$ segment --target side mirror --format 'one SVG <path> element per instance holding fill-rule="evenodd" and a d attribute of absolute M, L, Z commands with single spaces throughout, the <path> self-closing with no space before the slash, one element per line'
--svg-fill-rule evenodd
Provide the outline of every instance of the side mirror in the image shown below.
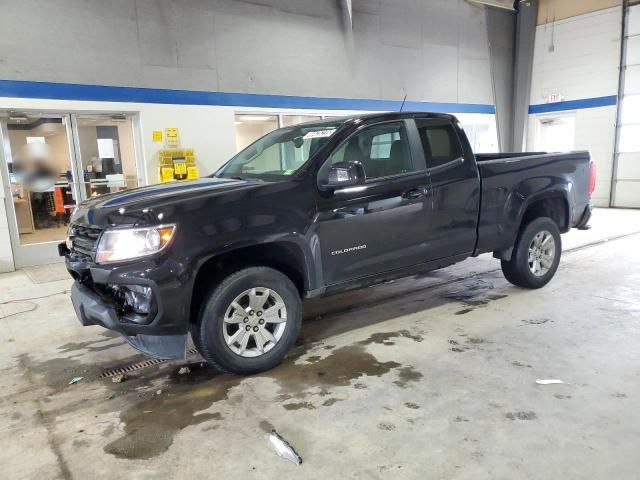
<path fill-rule="evenodd" d="M 329 190 L 339 188 L 349 187 L 363 184 L 365 180 L 365 173 L 362 164 L 358 162 L 342 162 L 331 165 L 326 174 L 321 177 L 319 184 L 320 188 L 324 190 Z"/>

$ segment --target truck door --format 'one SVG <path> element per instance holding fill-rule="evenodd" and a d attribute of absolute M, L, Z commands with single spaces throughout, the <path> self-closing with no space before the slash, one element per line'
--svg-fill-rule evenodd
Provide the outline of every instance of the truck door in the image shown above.
<path fill-rule="evenodd" d="M 474 157 L 465 137 L 461 138 L 456 127 L 447 119 L 438 119 L 416 118 L 415 121 L 421 141 L 431 182 L 431 197 L 433 201 L 433 212 L 431 222 L 429 259 L 433 260 L 455 255 L 471 254 L 475 248 L 477 231 L 477 222 L 480 192 L 480 180 Z"/>
<path fill-rule="evenodd" d="M 351 136 L 336 149 L 327 161 L 333 164 L 340 162 L 360 162 L 364 168 L 366 181 L 364 185 L 339 190 L 322 195 L 318 204 L 317 228 L 324 281 L 328 285 L 384 272 L 424 262 L 428 253 L 427 242 L 431 203 L 428 197 L 428 177 L 418 135 L 413 121 L 400 120 L 380 123 L 365 127 Z"/>

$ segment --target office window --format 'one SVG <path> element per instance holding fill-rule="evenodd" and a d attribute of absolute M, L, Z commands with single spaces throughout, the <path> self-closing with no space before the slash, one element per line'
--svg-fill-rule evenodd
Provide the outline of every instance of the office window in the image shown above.
<path fill-rule="evenodd" d="M 321 116 L 307 115 L 282 115 L 282 125 L 283 127 L 296 125 L 302 123 L 314 121 L 321 120 Z"/>
<path fill-rule="evenodd" d="M 277 115 L 238 114 L 235 117 L 236 141 L 237 152 L 243 149 L 268 133 L 278 128 L 278 119 Z"/>

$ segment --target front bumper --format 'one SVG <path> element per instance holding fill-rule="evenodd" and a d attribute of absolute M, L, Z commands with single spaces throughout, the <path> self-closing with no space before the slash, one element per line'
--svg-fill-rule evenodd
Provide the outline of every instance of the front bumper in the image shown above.
<path fill-rule="evenodd" d="M 104 301 L 96 294 L 76 281 L 73 285 L 71 291 L 71 298 L 73 306 L 80 323 L 84 326 L 96 325 L 125 334 L 121 325 L 118 320 L 116 309 Z"/>
<path fill-rule="evenodd" d="M 190 302 L 192 290 L 192 277 L 189 270 L 183 262 L 170 259 L 166 256 L 137 260 L 129 263 L 109 265 L 98 265 L 90 261 L 70 254 L 61 246 L 61 253 L 65 253 L 65 264 L 72 277 L 76 280 L 72 288 L 71 299 L 78 318 L 82 325 L 98 325 L 121 334 L 134 347 L 148 354 L 162 358 L 176 358 L 184 356 L 186 338 L 190 328 Z M 123 310 L 123 305 L 117 296 L 113 295 L 113 290 L 130 288 L 143 287 L 151 291 L 153 306 L 148 315 L 137 316 Z"/>
<path fill-rule="evenodd" d="M 100 298 L 85 287 L 75 281 L 71 291 L 72 302 L 80 323 L 85 326 L 96 325 L 118 332 L 134 348 L 145 354 L 156 358 L 167 359 L 187 358 L 187 334 L 169 335 L 158 335 L 138 334 L 134 336 L 127 335 L 122 327 L 115 309 L 107 303 L 103 302 Z"/>

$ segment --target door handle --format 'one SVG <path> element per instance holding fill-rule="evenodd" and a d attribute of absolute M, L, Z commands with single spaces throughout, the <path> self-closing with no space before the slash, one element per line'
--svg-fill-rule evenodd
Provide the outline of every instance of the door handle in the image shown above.
<path fill-rule="evenodd" d="M 421 189 L 415 188 L 417 189 L 412 189 L 405 191 L 402 195 L 403 198 L 410 199 L 416 199 L 424 195 L 425 194 L 424 189 L 419 188 Z"/>

